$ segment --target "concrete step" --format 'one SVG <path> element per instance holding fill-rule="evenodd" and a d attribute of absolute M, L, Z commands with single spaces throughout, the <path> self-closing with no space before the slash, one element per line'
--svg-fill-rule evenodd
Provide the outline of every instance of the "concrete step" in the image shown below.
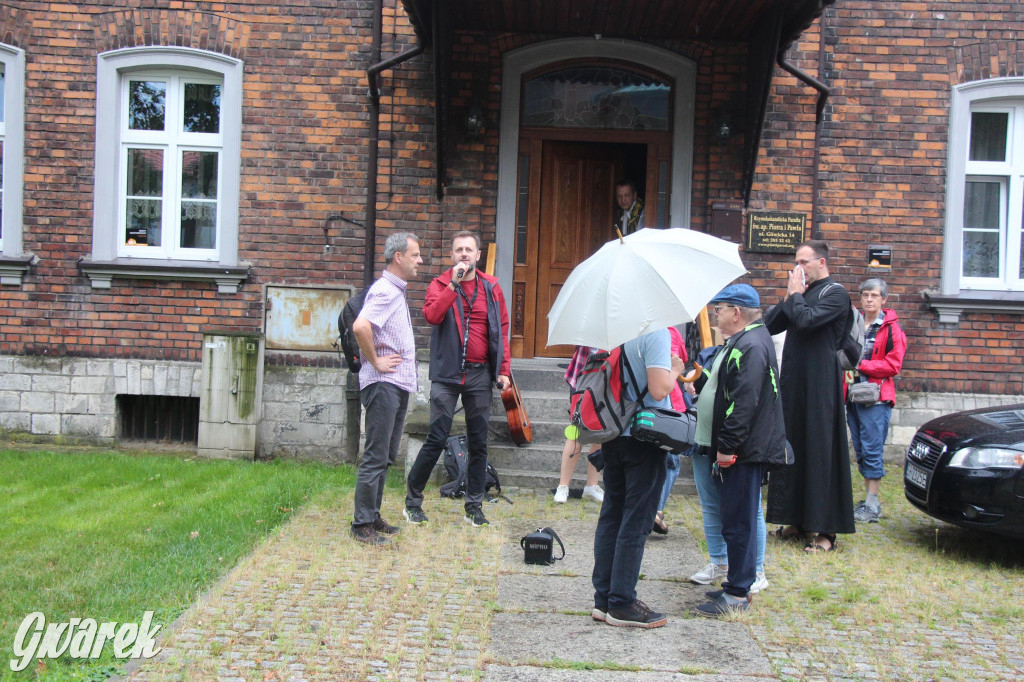
<path fill-rule="evenodd" d="M 531 421 L 556 421 L 561 420 L 568 424 L 569 396 L 568 390 L 558 392 L 527 390 L 520 387 L 520 392 L 526 412 Z M 508 413 L 500 396 L 495 392 L 491 405 L 491 415 L 503 418 Z"/>
<path fill-rule="evenodd" d="M 521 391 L 558 393 L 567 397 L 568 387 L 564 379 L 564 374 L 568 363 L 568 359 L 532 358 L 534 359 L 513 359 L 511 364 L 513 376 Z"/>

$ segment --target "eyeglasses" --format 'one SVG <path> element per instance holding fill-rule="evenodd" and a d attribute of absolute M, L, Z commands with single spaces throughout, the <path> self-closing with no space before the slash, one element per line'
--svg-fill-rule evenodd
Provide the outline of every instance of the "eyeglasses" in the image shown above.
<path fill-rule="evenodd" d="M 739 308 L 735 305 L 713 305 L 714 314 L 719 315 L 721 310 L 724 308 Z"/>

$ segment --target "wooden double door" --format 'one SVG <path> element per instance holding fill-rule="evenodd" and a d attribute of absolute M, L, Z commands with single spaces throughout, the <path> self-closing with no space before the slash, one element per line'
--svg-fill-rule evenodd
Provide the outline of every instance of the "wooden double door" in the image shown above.
<path fill-rule="evenodd" d="M 573 268 L 615 237 L 614 225 L 616 216 L 615 183 L 626 176 L 637 183 L 645 197 L 646 226 L 667 225 L 667 215 L 658 216 L 659 208 L 666 214 L 667 193 L 658 189 L 668 187 L 668 141 L 640 141 L 606 142 L 521 138 L 520 170 L 512 309 L 512 357 L 569 357 L 574 349 L 570 345 L 547 346 L 547 314 Z"/>

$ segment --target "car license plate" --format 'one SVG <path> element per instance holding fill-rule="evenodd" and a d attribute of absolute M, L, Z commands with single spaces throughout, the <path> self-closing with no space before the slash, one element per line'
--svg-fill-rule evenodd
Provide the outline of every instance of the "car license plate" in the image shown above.
<path fill-rule="evenodd" d="M 923 489 L 927 489 L 928 472 L 925 470 L 920 468 L 913 464 L 908 462 L 905 471 L 905 479 L 909 482 Z"/>

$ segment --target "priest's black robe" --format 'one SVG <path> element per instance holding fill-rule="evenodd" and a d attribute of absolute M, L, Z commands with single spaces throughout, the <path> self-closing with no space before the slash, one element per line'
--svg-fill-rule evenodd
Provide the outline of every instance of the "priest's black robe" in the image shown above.
<path fill-rule="evenodd" d="M 769 310 L 764 319 L 769 333 L 787 332 L 781 365 L 781 387 L 786 432 L 795 454 L 794 464 L 769 473 L 766 519 L 769 523 L 798 526 L 806 531 L 829 534 L 854 532 L 851 473 L 842 385 L 842 372 L 836 355 L 853 321 L 851 300 L 847 290 L 829 277 L 811 283 L 804 294 L 794 294 Z"/>

